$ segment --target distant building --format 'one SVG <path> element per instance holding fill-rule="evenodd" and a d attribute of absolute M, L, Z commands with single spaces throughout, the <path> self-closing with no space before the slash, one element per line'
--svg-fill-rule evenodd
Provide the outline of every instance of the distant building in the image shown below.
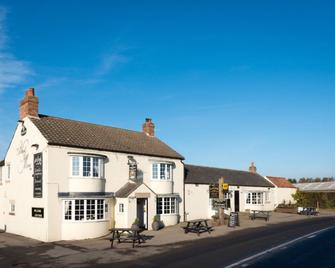
<path fill-rule="evenodd" d="M 335 193 L 335 181 L 330 181 L 332 182 L 320 182 L 304 183 L 300 183 L 294 184 L 295 187 L 299 189 L 299 191 L 309 193 Z"/>
<path fill-rule="evenodd" d="M 292 194 L 296 193 L 296 188 L 293 184 L 289 182 L 287 178 L 281 177 L 266 176 L 265 178 L 269 180 L 275 187 L 274 192 L 274 208 L 278 207 L 278 205 L 283 204 L 294 204 L 295 202 L 294 197 L 293 199 Z"/>

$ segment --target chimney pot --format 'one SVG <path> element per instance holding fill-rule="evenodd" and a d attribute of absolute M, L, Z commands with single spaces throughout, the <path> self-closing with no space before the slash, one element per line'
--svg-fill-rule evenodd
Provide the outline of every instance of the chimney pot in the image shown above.
<path fill-rule="evenodd" d="M 33 88 L 29 88 L 26 92 L 26 96 L 35 96 L 35 89 Z"/>

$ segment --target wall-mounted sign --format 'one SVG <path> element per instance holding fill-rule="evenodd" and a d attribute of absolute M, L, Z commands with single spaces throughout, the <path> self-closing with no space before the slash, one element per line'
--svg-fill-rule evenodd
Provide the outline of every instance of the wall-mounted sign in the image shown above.
<path fill-rule="evenodd" d="M 43 196 L 43 162 L 42 153 L 39 153 L 34 155 L 34 173 L 33 178 L 34 176 L 33 189 L 33 197 L 36 198 L 42 198 Z"/>
<path fill-rule="evenodd" d="M 32 217 L 40 218 L 44 218 L 44 208 L 42 208 L 32 207 Z"/>
<path fill-rule="evenodd" d="M 229 189 L 229 184 L 227 183 L 223 183 L 222 187 L 224 191 L 228 191 Z"/>
<path fill-rule="evenodd" d="M 210 185 L 209 188 L 209 197 L 213 199 L 214 198 L 219 198 L 219 186 L 217 185 Z"/>
<path fill-rule="evenodd" d="M 129 173 L 129 179 L 132 180 L 136 180 L 137 178 L 137 163 L 135 159 L 134 160 L 133 156 L 128 156 Z"/>
<path fill-rule="evenodd" d="M 225 200 L 213 199 L 212 202 L 212 206 L 215 208 L 227 208 L 227 200 Z"/>

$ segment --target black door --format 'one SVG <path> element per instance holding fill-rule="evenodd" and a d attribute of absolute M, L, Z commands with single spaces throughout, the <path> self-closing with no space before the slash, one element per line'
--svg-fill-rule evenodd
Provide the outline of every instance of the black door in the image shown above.
<path fill-rule="evenodd" d="M 235 191 L 234 194 L 234 200 L 235 208 L 235 212 L 239 212 L 240 208 L 240 204 L 239 191 Z"/>

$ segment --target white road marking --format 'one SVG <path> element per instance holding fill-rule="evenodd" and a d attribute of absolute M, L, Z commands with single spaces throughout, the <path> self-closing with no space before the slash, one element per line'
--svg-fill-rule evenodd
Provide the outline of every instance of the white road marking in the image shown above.
<path fill-rule="evenodd" d="M 335 228 L 334 226 L 326 228 L 325 228 L 306 235 L 302 236 L 290 241 L 284 243 L 266 250 L 246 258 L 234 263 L 224 267 L 226 268 L 230 268 L 235 267 L 240 265 L 243 267 L 242 265 L 245 263 L 250 261 L 254 259 L 262 256 L 266 254 L 282 248 L 304 239 L 308 238 L 312 238 L 325 231 Z"/>

